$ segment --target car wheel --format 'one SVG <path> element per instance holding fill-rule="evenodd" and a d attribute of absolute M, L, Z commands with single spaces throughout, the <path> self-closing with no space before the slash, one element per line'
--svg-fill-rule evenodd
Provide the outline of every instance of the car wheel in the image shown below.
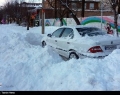
<path fill-rule="evenodd" d="M 72 52 L 71 54 L 70 52 L 69 59 L 75 58 L 73 59 L 79 59 L 79 57 L 76 53 Z"/>
<path fill-rule="evenodd" d="M 44 40 L 42 43 L 42 44 L 43 49 L 46 45 L 46 42 Z"/>

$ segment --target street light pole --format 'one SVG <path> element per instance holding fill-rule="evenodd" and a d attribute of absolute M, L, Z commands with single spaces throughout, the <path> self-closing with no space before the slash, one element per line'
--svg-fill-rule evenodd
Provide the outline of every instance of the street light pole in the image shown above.
<path fill-rule="evenodd" d="M 44 6 L 44 0 L 42 0 L 42 34 L 44 34 L 45 27 L 44 22 L 45 17 Z"/>

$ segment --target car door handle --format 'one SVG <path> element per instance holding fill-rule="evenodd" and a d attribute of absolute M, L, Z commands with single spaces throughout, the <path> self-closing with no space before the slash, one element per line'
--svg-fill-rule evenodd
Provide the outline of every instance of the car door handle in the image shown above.
<path fill-rule="evenodd" d="M 54 41 L 57 42 L 57 40 Z"/>
<path fill-rule="evenodd" d="M 70 44 L 70 42 L 67 42 L 67 44 Z"/>

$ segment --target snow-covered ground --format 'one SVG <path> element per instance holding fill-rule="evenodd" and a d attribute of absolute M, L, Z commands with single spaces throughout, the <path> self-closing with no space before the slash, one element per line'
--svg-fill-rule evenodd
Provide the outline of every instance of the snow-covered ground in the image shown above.
<path fill-rule="evenodd" d="M 18 26 L 14 24 L 10 24 L 8 25 L 0 25 L 0 91 L 53 91 L 84 91 L 111 91 L 120 90 L 120 51 L 119 49 L 115 50 L 108 56 L 103 59 L 92 59 L 88 58 L 75 60 L 76 59 L 67 60 L 69 61 L 64 61 L 57 53 L 53 51 L 50 47 L 42 48 L 41 45 L 40 41 L 43 35 L 41 33 L 41 27 L 38 27 L 30 28 L 30 30 L 27 30 L 26 27 Z M 55 27 L 51 26 L 53 27 L 45 27 L 45 32 L 46 34 L 51 32 L 58 28 L 59 27 Z"/>

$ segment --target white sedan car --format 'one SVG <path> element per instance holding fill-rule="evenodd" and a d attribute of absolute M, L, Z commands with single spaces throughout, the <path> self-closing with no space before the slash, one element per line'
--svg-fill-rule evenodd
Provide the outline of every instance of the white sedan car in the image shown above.
<path fill-rule="evenodd" d="M 72 27 L 64 26 L 59 28 L 51 34 L 49 34 L 46 36 L 42 38 L 41 42 L 43 47 L 46 45 L 53 47 L 53 49 L 59 53 L 59 55 L 61 55 L 67 58 L 77 58 L 75 59 L 87 57 L 94 58 L 102 58 L 108 55 L 114 50 L 118 48 L 120 48 L 120 39 L 119 37 L 115 37 L 109 34 L 107 34 L 98 28 L 96 27 L 80 26 Z"/>

